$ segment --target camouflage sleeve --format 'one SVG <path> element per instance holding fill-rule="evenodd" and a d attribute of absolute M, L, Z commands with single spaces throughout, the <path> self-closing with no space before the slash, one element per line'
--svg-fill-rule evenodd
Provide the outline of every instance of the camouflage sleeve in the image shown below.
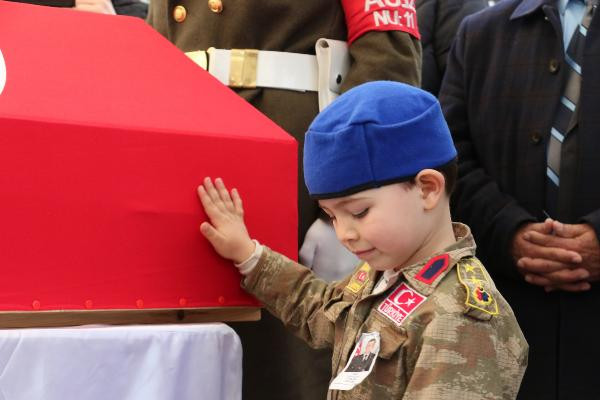
<path fill-rule="evenodd" d="M 257 265 L 242 283 L 242 287 L 259 299 L 271 313 L 282 321 L 286 327 L 308 343 L 313 348 L 332 347 L 334 331 L 334 325 L 327 317 L 326 306 L 341 297 L 346 282 L 329 284 L 315 277 L 309 269 L 266 247 Z"/>
<path fill-rule="evenodd" d="M 517 337 L 506 336 L 498 333 L 498 328 L 493 321 L 486 322 L 474 320 L 469 317 L 455 314 L 446 314 L 434 319 L 423 331 L 419 347 L 411 357 L 413 368 L 403 400 L 458 399 L 467 399 L 506 400 L 515 398 L 527 363 L 527 352 Z"/>
<path fill-rule="evenodd" d="M 421 81 L 421 45 L 419 41 L 407 33 L 398 31 L 383 32 L 373 31 L 364 34 L 355 40 L 349 47 L 352 63 L 350 69 L 342 85 L 342 92 L 346 91 L 357 85 L 370 81 L 379 80 L 389 80 L 398 81 L 420 87 Z"/>

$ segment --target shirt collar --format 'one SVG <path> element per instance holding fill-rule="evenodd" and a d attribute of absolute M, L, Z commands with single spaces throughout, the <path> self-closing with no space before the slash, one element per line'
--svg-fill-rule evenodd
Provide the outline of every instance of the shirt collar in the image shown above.
<path fill-rule="evenodd" d="M 557 1 L 558 9 L 559 13 L 563 16 L 564 16 L 567 6 L 567 4 L 572 0 L 559 0 Z"/>
<path fill-rule="evenodd" d="M 574 3 L 576 2 L 585 5 L 586 1 L 584 0 L 557 0 L 558 10 L 561 15 L 564 16 L 569 3 Z"/>
<path fill-rule="evenodd" d="M 441 252 L 419 262 L 406 267 L 398 271 L 392 270 L 385 270 L 381 275 L 375 284 L 376 271 L 372 269 L 369 272 L 369 282 L 365 285 L 365 289 L 364 293 L 371 295 L 379 295 L 395 285 L 400 275 L 403 275 L 407 283 L 420 293 L 426 296 L 430 295 L 438 284 L 460 259 L 470 256 L 474 256 L 476 246 L 468 226 L 461 223 L 453 223 L 452 225 L 456 242 L 446 248 Z M 441 266 L 432 264 L 441 261 L 445 262 L 442 268 L 438 268 L 431 276 L 426 276 L 430 279 L 424 279 L 422 272 L 428 269 L 428 265 L 435 269 Z"/>
<path fill-rule="evenodd" d="M 438 284 L 460 259 L 470 256 L 474 256 L 476 247 L 475 242 L 468 226 L 460 223 L 453 223 L 454 234 L 457 241 L 443 250 L 442 252 L 420 262 L 404 268 L 400 271 L 404 276 L 407 282 L 417 291 L 426 296 L 430 295 Z M 448 254 L 448 265 L 440 273 L 436 275 L 432 282 L 426 283 L 419 275 L 431 261 L 445 254 Z"/>

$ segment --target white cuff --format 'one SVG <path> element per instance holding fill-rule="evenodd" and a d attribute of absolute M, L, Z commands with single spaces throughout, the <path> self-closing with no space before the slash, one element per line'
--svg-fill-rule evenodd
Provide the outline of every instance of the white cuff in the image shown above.
<path fill-rule="evenodd" d="M 254 251 L 249 258 L 244 261 L 240 263 L 233 263 L 238 269 L 242 275 L 248 275 L 256 266 L 263 252 L 263 247 L 257 240 L 253 240 L 255 247 Z"/>

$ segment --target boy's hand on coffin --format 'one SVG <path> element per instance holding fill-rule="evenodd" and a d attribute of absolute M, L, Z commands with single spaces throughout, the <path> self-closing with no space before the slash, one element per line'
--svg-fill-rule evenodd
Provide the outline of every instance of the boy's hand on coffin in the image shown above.
<path fill-rule="evenodd" d="M 199 197 L 210 222 L 203 222 L 200 227 L 200 231 L 207 238 L 219 255 L 240 264 L 251 256 L 255 248 L 255 243 L 251 240 L 244 222 L 242 201 L 236 189 L 232 189 L 230 193 L 220 178 L 216 178 L 214 184 L 208 176 L 198 188 Z"/>

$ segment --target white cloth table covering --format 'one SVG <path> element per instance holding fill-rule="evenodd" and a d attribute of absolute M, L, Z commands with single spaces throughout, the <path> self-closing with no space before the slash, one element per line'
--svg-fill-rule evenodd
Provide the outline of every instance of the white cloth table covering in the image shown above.
<path fill-rule="evenodd" d="M 241 400 L 242 370 L 242 351 L 239 338 L 231 328 L 223 324 L 195 324 L 188 325 L 106 326 L 34 329 L 0 330 L 0 400 L 138 400 Z"/>

